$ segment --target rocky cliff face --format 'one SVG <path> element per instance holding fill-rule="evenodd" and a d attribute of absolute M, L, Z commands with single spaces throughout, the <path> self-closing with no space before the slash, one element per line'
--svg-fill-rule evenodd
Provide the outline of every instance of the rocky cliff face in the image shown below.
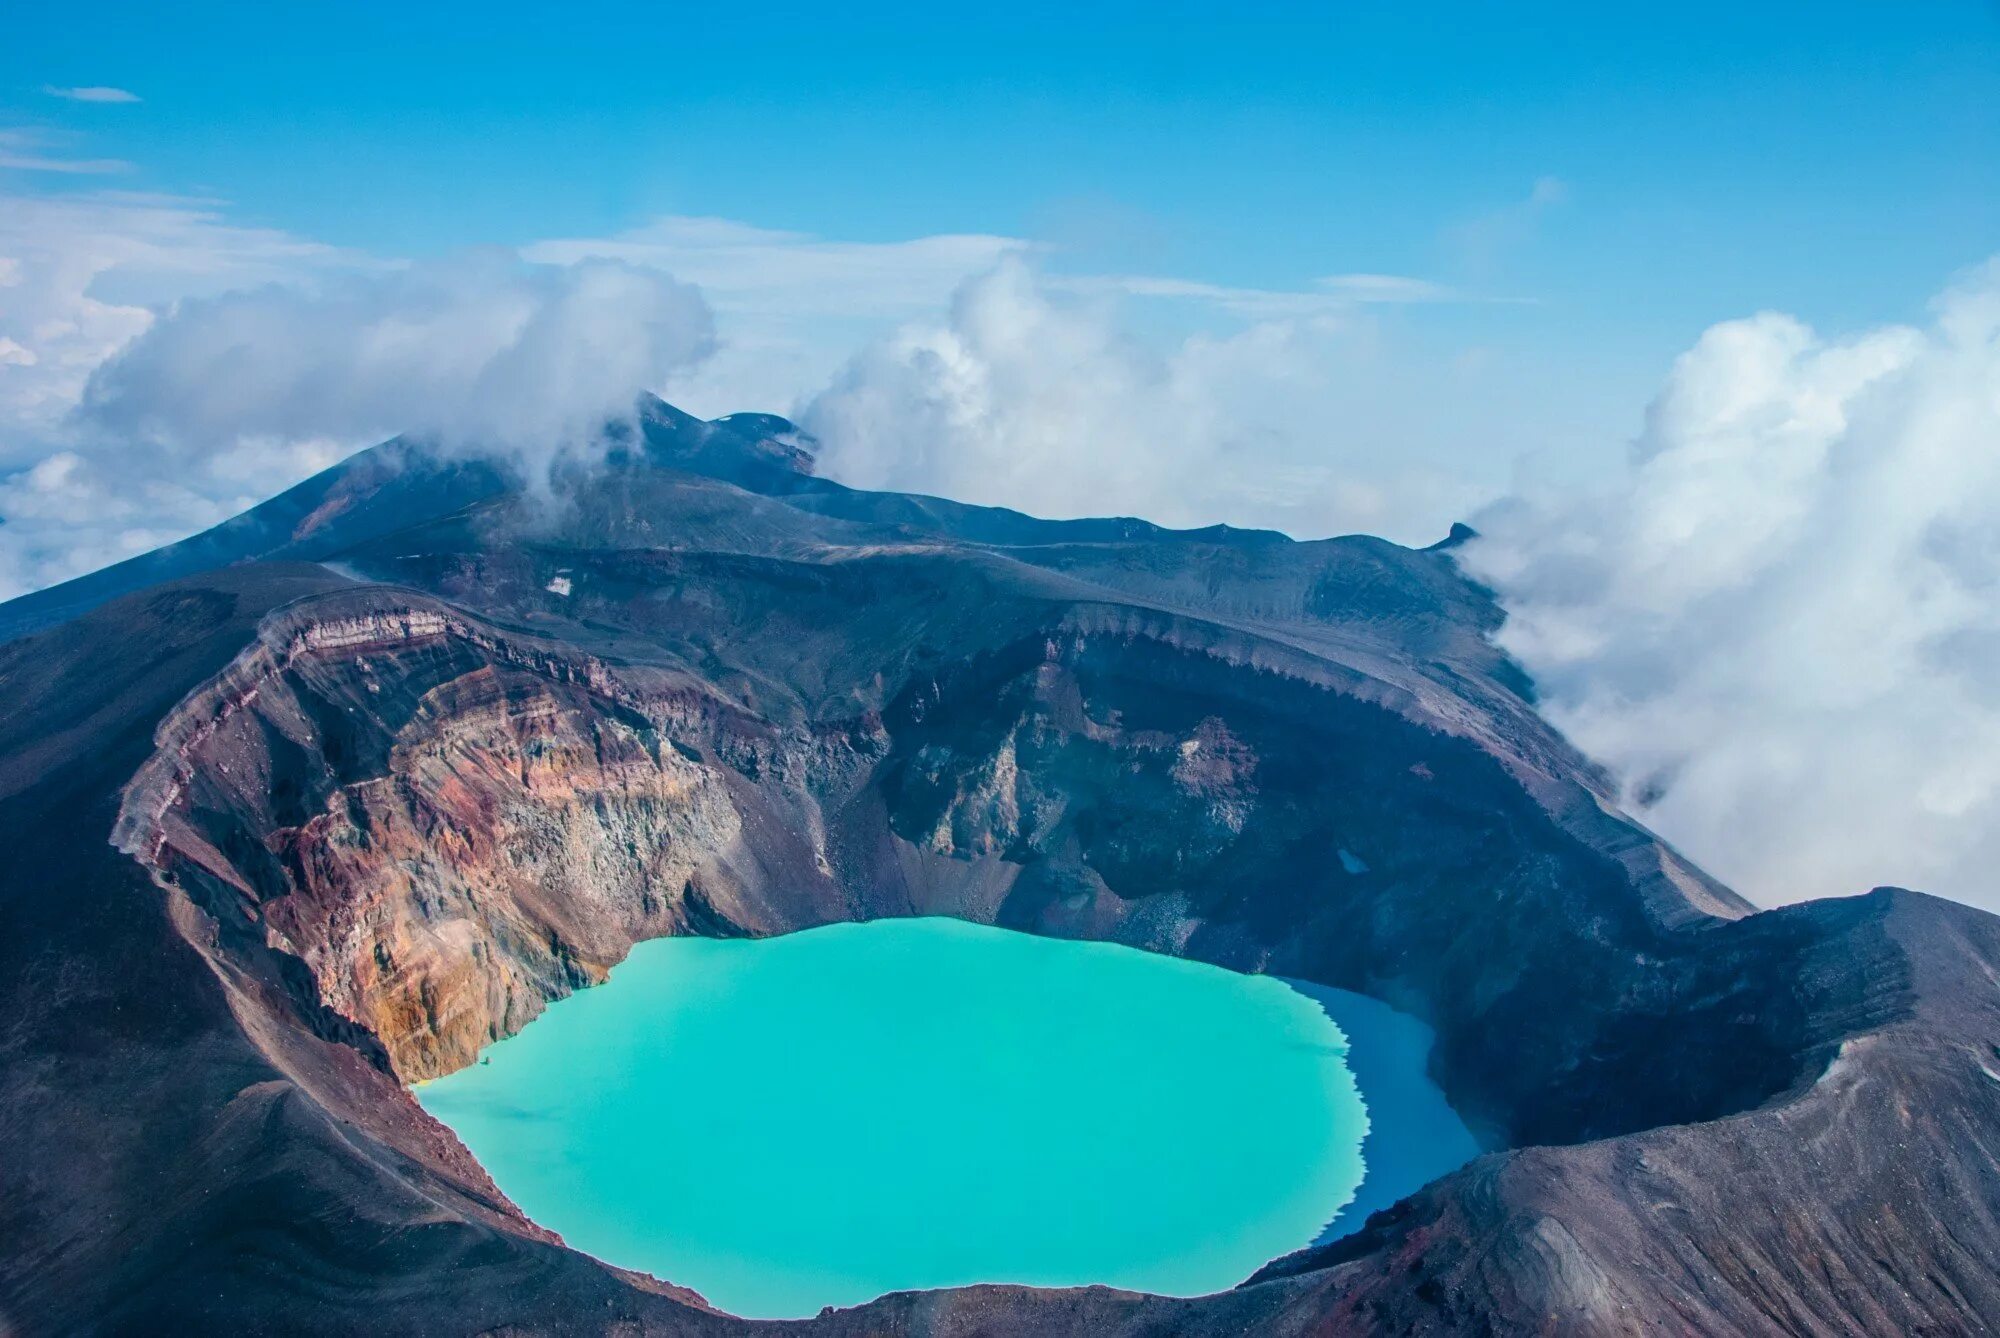
<path fill-rule="evenodd" d="M 1784 985 L 1746 977 L 1724 951 L 1652 922 L 1617 863 L 1562 830 L 1485 751 L 1323 684 L 1248 662 L 1226 638 L 1205 646 L 1192 628 L 1054 607 L 1041 633 L 880 686 L 883 704 L 834 723 L 769 718 L 660 673 L 517 637 L 447 607 L 345 594 L 288 608 L 228 670 L 169 717 L 158 752 L 127 791 L 118 840 L 211 914 L 260 928 L 258 951 L 303 963 L 312 984 L 301 1016 L 328 1011 L 369 1034 L 405 1081 L 447 1073 L 531 1020 L 549 1000 L 600 979 L 637 939 L 667 933 L 771 933 L 856 916 L 944 912 L 1043 933 L 1105 938 L 1254 971 L 1269 969 L 1390 996 L 1440 1027 L 1442 1071 L 1458 1101 L 1501 1141 L 1565 1140 L 1740 1109 L 1813 1072 L 1830 1054 Z M 1498 1052 L 1483 1037 L 1496 1026 L 1512 1043 Z"/>
<path fill-rule="evenodd" d="M 2000 990 L 1995 920 L 1904 893 L 1756 914 L 1607 805 L 1601 780 L 1537 719 L 1519 678 L 1484 640 L 1495 613 L 1441 554 L 1218 531 L 1175 536 L 1132 521 L 1054 522 L 823 485 L 780 448 L 737 449 L 724 429 L 630 458 L 550 515 L 506 494 L 437 507 L 383 535 L 362 488 L 334 525 L 357 537 L 330 568 L 253 563 L 125 600 L 0 652 L 0 833 L 20 855 L 7 875 L 0 1108 L 34 1157 L 6 1188 L 0 1318 L 64 1328 L 160 1320 L 223 1327 L 720 1331 L 737 1326 L 685 1294 L 566 1253 L 517 1213 L 401 1084 L 454 1069 L 655 934 L 770 934 L 846 918 L 945 913 L 1042 933 L 1097 938 L 1374 993 L 1437 1029 L 1436 1076 L 1496 1151 L 1322 1250 L 1279 1262 L 1237 1292 L 1197 1301 L 995 1287 L 888 1300 L 819 1323 L 851 1332 L 1631 1331 L 1974 1332 L 2000 1307 Z M 145 1114 L 85 1137 L 78 1116 L 111 1102 Z M 64 1179 L 83 1153 L 103 1179 Z"/>
<path fill-rule="evenodd" d="M 730 858 L 741 851 L 742 819 L 720 769 L 675 735 L 753 756 L 759 743 L 725 706 L 694 691 L 666 691 L 643 701 L 593 658 L 511 641 L 456 614 L 404 604 L 362 612 L 295 610 L 264 628 L 258 643 L 161 726 L 161 747 L 126 792 L 116 839 L 214 917 L 260 925 L 263 950 L 302 962 L 312 982 L 306 1012 L 319 1005 L 366 1030 L 405 1082 L 435 1076 L 469 1063 L 481 1047 L 526 1025 L 550 1000 L 600 980 L 638 938 L 731 927 L 711 898 L 730 903 Z"/>

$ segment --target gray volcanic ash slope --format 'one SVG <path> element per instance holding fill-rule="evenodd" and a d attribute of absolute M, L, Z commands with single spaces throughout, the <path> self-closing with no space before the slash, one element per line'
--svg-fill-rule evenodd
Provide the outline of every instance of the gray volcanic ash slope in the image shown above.
<path fill-rule="evenodd" d="M 1371 1219 L 1363 1230 L 1207 1299 L 999 1287 L 897 1296 L 791 1327 L 841 1333 L 1636 1332 L 1979 1333 L 2000 1303 L 2000 918 L 1900 890 L 1758 913 L 1614 809 L 1603 781 L 1536 716 L 1521 676 L 1488 643 L 1499 613 L 1443 554 L 1359 538 L 1310 543 L 1226 528 L 1174 533 L 1135 520 L 1048 521 L 926 498 L 856 492 L 816 478 L 781 421 L 750 414 L 703 424 L 654 401 L 598 468 L 537 503 L 486 464 L 440 464 L 400 444 L 367 453 L 210 533 L 0 610 L 0 1179 L 0 1329 L 55 1331 L 733 1332 L 750 1327 L 677 1288 L 578 1256 L 522 1217 L 403 1084 L 454 1069 L 657 934 L 767 934 L 850 918 L 945 913 L 1040 933 L 1097 938 L 1371 993 L 1432 1025 L 1439 1083 L 1495 1151 Z"/>

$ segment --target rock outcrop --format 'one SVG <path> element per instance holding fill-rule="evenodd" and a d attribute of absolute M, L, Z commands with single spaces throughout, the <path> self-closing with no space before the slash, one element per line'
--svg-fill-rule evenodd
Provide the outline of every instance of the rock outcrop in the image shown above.
<path fill-rule="evenodd" d="M 737 845 L 741 821 L 717 772 L 671 745 L 659 726 L 675 714 L 699 715 L 708 702 L 661 699 L 653 721 L 614 697 L 603 665 L 548 649 L 523 650 L 442 611 L 404 607 L 322 621 L 296 614 L 275 624 L 206 691 L 189 700 L 162 728 L 162 748 L 129 789 L 116 838 L 217 918 L 249 917 L 264 926 L 264 947 L 307 966 L 316 1002 L 371 1033 L 405 1082 L 431 1077 L 469 1063 L 481 1047 L 526 1025 L 549 1000 L 599 980 L 636 940 L 669 932 L 708 912 L 695 880 Z"/>

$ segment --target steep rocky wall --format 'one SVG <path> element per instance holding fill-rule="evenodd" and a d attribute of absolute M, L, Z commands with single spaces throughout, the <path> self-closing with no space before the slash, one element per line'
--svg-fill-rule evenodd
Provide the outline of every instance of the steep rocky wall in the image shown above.
<path fill-rule="evenodd" d="M 431 691 L 422 713 L 396 739 L 387 775 L 341 787 L 320 814 L 270 835 L 271 848 L 291 887 L 264 910 L 274 944 L 310 964 L 327 1004 L 374 1030 L 406 1079 L 433 1076 L 470 1062 L 480 1047 L 525 1025 L 549 999 L 600 979 L 635 940 L 668 931 L 697 871 L 737 839 L 738 817 L 712 773 L 676 752 L 643 724 L 593 712 L 545 685 L 482 668 Z"/>
<path fill-rule="evenodd" d="M 405 1081 L 432 1077 L 469 1063 L 481 1047 L 524 1026 L 552 999 L 601 979 L 638 939 L 674 932 L 736 932 L 736 918 L 760 931 L 758 912 L 736 904 L 737 868 L 756 865 L 742 845 L 742 774 L 716 757 L 755 767 L 771 741 L 699 692 L 668 687 L 643 703 L 595 661 L 512 642 L 431 610 L 397 610 L 360 619 L 284 621 L 161 729 L 162 749 L 128 789 L 118 837 L 218 920 L 257 925 L 268 948 L 305 964 L 317 1002 L 368 1031 Z M 812 917 L 810 874 L 796 913 Z"/>
<path fill-rule="evenodd" d="M 1802 970 L 1812 937 L 1771 922 L 1706 921 L 1693 931 L 1660 924 L 1624 861 L 1577 838 L 1496 758 L 1465 736 L 1422 727 L 1360 692 L 1336 691 L 1274 658 L 1260 664 L 1205 653 L 1125 627 L 1076 629 L 966 662 L 909 686 L 882 713 L 891 745 L 875 776 L 889 828 L 908 844 L 964 862 L 999 859 L 1017 871 L 993 919 L 1032 932 L 1116 940 L 1248 971 L 1269 971 L 1369 993 L 1425 1018 L 1439 1033 L 1433 1067 L 1454 1102 L 1494 1143 L 1565 1142 L 1742 1110 L 1817 1072 L 1831 1056 L 1828 1018 L 1843 1015 Z"/>
<path fill-rule="evenodd" d="M 1464 736 L 1421 726 L 1382 703 L 1394 690 L 1321 670 L 1283 649 L 1204 648 L 1171 622 L 1057 610 L 1043 633 L 881 683 L 882 705 L 838 721 L 756 715 L 684 671 L 609 663 L 433 605 L 297 607 L 266 625 L 258 643 L 160 728 L 160 750 L 127 791 L 119 839 L 296 985 L 300 1015 L 327 1036 L 360 1036 L 406 1082 L 449 1072 L 568 992 L 600 980 L 637 940 L 667 933 L 762 934 L 875 915 L 951 914 L 1041 933 L 1097 938 L 1370 992 L 1426 1017 L 1439 1031 L 1438 1074 L 1459 1106 L 1497 1143 L 1571 1140 L 1743 1109 L 1813 1073 L 1828 1054 L 1783 978 L 1743 976 L 1703 938 L 1660 925 L 1621 862 L 1568 833 L 1499 760 Z"/>

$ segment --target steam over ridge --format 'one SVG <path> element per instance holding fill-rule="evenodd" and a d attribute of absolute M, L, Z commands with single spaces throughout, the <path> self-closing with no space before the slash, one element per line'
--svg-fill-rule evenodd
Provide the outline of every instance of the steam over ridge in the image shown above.
<path fill-rule="evenodd" d="M 664 387 L 707 356 L 715 344 L 713 315 L 701 294 L 662 271 L 601 259 L 535 266 L 493 251 L 422 265 L 336 268 L 146 307 L 113 308 L 78 291 L 47 294 L 50 312 L 116 314 L 118 327 L 63 355 L 63 364 L 90 369 L 72 391 L 26 348 L 17 353 L 21 371 L 44 379 L 35 399 L 0 424 L 0 536 L 0 599 L 77 575 L 216 523 L 363 447 L 403 434 L 449 452 L 474 451 L 509 459 L 530 479 L 543 478 L 555 457 L 596 449 L 604 422 L 629 412 L 637 391 Z M 25 453 L 33 462 L 9 474 L 3 455 Z"/>
<path fill-rule="evenodd" d="M 1510 615 L 1500 640 L 1538 679 L 1547 713 L 1586 751 L 1614 768 L 1651 824 L 1740 891 L 1771 904 L 1898 883 L 1997 908 L 1991 874 L 2000 857 L 2000 261 L 1966 274 L 1933 302 L 1929 323 L 1829 339 L 1787 315 L 1765 314 L 1712 327 L 1679 361 L 1651 409 L 1624 476 L 1609 488 L 1526 496 L 1494 506 L 1476 519 L 1483 536 L 1464 550 L 1469 569 L 1499 591 Z"/>
<path fill-rule="evenodd" d="M 87 427 L 182 454 L 247 442 L 328 438 L 359 442 L 402 434 L 534 457 L 588 443 L 606 418 L 628 409 L 636 390 L 658 386 L 707 355 L 714 343 L 713 317 L 700 293 L 661 271 L 595 258 L 564 266 L 526 266 L 503 255 L 473 255 L 453 262 L 343 277 L 316 291 L 274 286 L 180 303 L 92 373 L 77 414 Z"/>

